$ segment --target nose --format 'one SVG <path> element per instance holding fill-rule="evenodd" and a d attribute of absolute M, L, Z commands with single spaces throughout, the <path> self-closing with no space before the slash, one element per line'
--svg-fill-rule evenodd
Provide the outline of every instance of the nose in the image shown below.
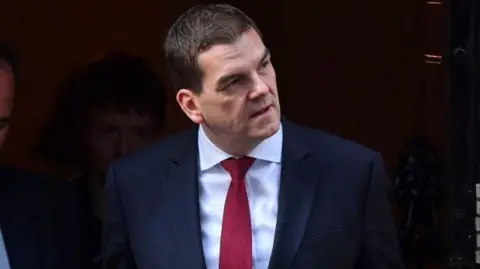
<path fill-rule="evenodd" d="M 257 74 L 255 74 L 253 80 L 253 89 L 250 94 L 250 98 L 253 99 L 255 99 L 268 93 L 270 89 L 269 88 L 269 87 L 265 82 L 262 77 Z"/>

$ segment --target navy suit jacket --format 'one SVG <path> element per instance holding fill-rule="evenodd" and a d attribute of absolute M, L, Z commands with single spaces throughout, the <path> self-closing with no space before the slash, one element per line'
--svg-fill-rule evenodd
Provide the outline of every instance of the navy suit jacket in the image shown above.
<path fill-rule="evenodd" d="M 282 153 L 282 167 L 278 206 L 277 225 L 269 269 L 311 269 L 315 268 L 342 269 L 398 269 L 403 267 L 399 252 L 394 224 L 389 201 L 390 186 L 379 154 L 357 144 L 320 131 L 305 128 L 283 120 L 284 139 Z M 202 269 L 206 268 L 202 247 L 199 212 L 197 128 L 175 135 L 118 161 L 110 167 L 107 179 L 107 207 L 104 231 L 104 269 Z"/>
<path fill-rule="evenodd" d="M 56 269 L 77 268 L 70 246 L 75 243 L 69 240 L 72 227 L 68 217 L 72 212 L 68 211 L 68 205 L 62 197 L 68 196 L 70 188 L 67 182 L 12 168 L 1 167 L 0 172 L 0 225 L 11 269 Z"/>

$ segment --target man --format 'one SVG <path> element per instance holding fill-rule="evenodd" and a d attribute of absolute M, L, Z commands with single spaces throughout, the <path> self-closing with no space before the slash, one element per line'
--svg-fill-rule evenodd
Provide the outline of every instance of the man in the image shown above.
<path fill-rule="evenodd" d="M 63 193 L 67 195 L 68 188 L 63 182 L 16 169 L 4 167 L 0 167 L 0 269 L 19 269 L 30 268 L 34 269 L 71 268 L 77 268 L 76 263 L 71 257 L 70 242 L 63 240 L 68 233 L 67 227 L 68 219 L 61 220 L 57 217 L 64 209 L 59 199 Z M 15 89 L 16 66 L 15 55 L 10 47 L 0 42 L 0 150 L 6 138 L 13 109 Z"/>
<path fill-rule="evenodd" d="M 228 5 L 202 5 L 191 8 L 181 15 L 169 30 L 165 43 L 165 52 L 173 84 L 177 90 L 176 99 L 184 113 L 199 127 L 171 137 L 147 149 L 122 159 L 110 167 L 107 183 L 107 207 L 104 232 L 104 269 L 132 268 L 151 269 L 155 268 L 286 269 L 328 268 L 345 269 L 357 268 L 384 269 L 403 268 L 399 253 L 387 192 L 389 188 L 380 155 L 359 145 L 322 132 L 299 126 L 281 117 L 275 74 L 270 53 L 263 43 L 260 32 L 253 21 L 238 9 Z"/>

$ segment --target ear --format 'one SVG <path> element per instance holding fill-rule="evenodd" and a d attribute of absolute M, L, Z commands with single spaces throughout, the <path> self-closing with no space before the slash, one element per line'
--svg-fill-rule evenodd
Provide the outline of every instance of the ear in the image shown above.
<path fill-rule="evenodd" d="M 177 92 L 176 96 L 176 100 L 180 107 L 187 116 L 188 117 L 194 122 L 198 124 L 204 123 L 204 119 L 199 102 L 198 101 L 198 96 L 192 91 L 188 89 L 181 89 Z"/>

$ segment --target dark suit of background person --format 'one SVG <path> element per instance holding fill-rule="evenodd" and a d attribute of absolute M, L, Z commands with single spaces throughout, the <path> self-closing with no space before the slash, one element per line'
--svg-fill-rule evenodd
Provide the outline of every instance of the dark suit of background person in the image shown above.
<path fill-rule="evenodd" d="M 210 268 L 300 269 L 317 268 L 340 269 L 366 268 L 371 269 L 403 269 L 399 251 L 389 200 L 390 189 L 380 154 L 362 146 L 326 133 L 297 125 L 281 117 L 274 72 L 269 53 L 254 22 L 239 10 L 228 5 L 202 5 L 187 10 L 170 29 L 165 42 L 165 49 L 173 84 L 177 90 L 176 99 L 185 114 L 199 126 L 161 141 L 146 149 L 122 159 L 111 166 L 107 177 L 107 207 L 104 230 L 104 269 L 134 268 L 149 269 L 197 269 Z M 250 166 L 246 175 L 233 171 L 231 165 Z M 237 199 L 229 199 L 231 190 Z M 229 208 L 235 208 L 238 213 L 232 213 Z M 250 214 L 244 214 L 246 206 Z"/>
<path fill-rule="evenodd" d="M 0 226 L 9 263 L 11 269 L 24 269 L 79 268 L 70 249 L 74 243 L 69 238 L 75 224 L 70 221 L 67 216 L 73 213 L 68 211 L 70 205 L 63 203 L 68 199 L 62 198 L 72 191 L 71 186 L 66 182 L 41 175 L 17 169 L 6 167 L 0 167 Z"/>

